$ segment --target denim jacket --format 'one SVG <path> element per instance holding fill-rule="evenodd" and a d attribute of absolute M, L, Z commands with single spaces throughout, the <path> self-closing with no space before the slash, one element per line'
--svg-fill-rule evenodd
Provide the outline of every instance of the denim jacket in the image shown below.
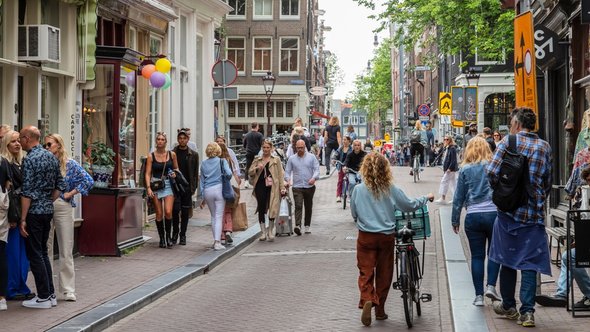
<path fill-rule="evenodd" d="M 468 206 L 485 202 L 492 199 L 492 190 L 490 187 L 488 177 L 484 170 L 488 164 L 486 160 L 479 163 L 469 164 L 462 166 L 458 173 L 458 178 L 455 193 L 453 199 L 452 220 L 452 225 L 456 226 L 460 224 L 461 209 Z"/>

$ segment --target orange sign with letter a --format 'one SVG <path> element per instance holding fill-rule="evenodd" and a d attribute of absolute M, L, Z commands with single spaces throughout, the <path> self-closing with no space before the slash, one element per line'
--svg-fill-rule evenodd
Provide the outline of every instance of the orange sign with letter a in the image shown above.
<path fill-rule="evenodd" d="M 529 11 L 517 16 L 514 20 L 514 73 L 516 104 L 517 107 L 528 107 L 532 109 L 537 116 L 537 126 L 538 124 L 537 93 L 536 82 L 536 71 L 534 37 L 533 20 L 533 14 Z"/>

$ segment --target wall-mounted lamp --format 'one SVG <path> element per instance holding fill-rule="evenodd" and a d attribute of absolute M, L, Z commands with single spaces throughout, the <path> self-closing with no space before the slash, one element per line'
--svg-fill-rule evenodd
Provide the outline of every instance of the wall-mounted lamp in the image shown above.
<path fill-rule="evenodd" d="M 480 78 L 480 74 L 476 73 L 472 68 L 466 75 L 466 79 L 469 86 L 473 86 L 472 82 L 475 82 L 475 86 L 478 86 L 479 78 Z"/>
<path fill-rule="evenodd" d="M 217 39 L 215 39 L 214 42 L 214 62 L 216 62 L 219 60 L 220 56 L 221 45 L 221 41 Z"/>

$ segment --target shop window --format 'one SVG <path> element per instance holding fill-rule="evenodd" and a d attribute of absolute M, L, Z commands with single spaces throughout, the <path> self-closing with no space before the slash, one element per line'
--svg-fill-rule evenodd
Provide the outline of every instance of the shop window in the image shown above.
<path fill-rule="evenodd" d="M 248 117 L 251 118 L 255 117 L 255 102 L 248 102 Z"/>
<path fill-rule="evenodd" d="M 257 102 L 257 117 L 262 118 L 260 117 L 265 117 L 266 111 L 265 113 L 265 108 L 266 102 Z"/>
<path fill-rule="evenodd" d="M 285 73 L 296 74 L 298 73 L 299 46 L 299 38 L 281 38 L 280 42 L 281 48 L 280 52 L 281 60 L 280 68 L 281 74 Z"/>
<path fill-rule="evenodd" d="M 281 19 L 298 19 L 299 17 L 299 0 L 281 0 Z"/>
<path fill-rule="evenodd" d="M 43 75 L 41 78 L 41 122 L 40 130 L 42 137 L 58 131 L 58 117 L 59 103 L 58 99 L 59 93 L 59 78 Z"/>
<path fill-rule="evenodd" d="M 256 21 L 256 19 L 263 20 L 268 20 L 272 19 L 273 9 L 273 0 L 254 0 L 254 13 L 253 17 Z"/>
<path fill-rule="evenodd" d="M 509 129 L 509 114 L 515 106 L 515 98 L 514 93 L 495 93 L 487 96 L 484 101 L 484 126 L 492 129 L 493 130 L 499 130 L 505 132 Z"/>
<path fill-rule="evenodd" d="M 236 66 L 238 70 L 238 74 L 243 75 L 245 71 L 245 38 L 241 37 L 228 37 L 226 44 L 226 58 L 233 62 Z"/>
<path fill-rule="evenodd" d="M 245 18 L 246 6 L 246 0 L 225 0 L 227 4 L 233 8 L 227 15 L 228 19 Z"/>
<path fill-rule="evenodd" d="M 272 41 L 270 37 L 253 37 L 253 73 L 265 73 L 271 70 L 272 48 Z"/>

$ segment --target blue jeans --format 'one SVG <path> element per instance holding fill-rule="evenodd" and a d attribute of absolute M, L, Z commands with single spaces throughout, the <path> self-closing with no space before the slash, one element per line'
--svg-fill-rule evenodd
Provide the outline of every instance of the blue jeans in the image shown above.
<path fill-rule="evenodd" d="M 484 291 L 484 262 L 490 247 L 493 230 L 493 226 L 496 218 L 497 212 L 484 212 L 480 213 L 468 213 L 465 218 L 465 230 L 469 243 L 471 254 L 471 268 L 472 280 L 475 290 L 475 295 L 483 295 Z M 488 259 L 487 270 L 487 285 L 495 286 L 499 271 L 501 265 Z M 487 251 L 486 248 L 486 241 L 487 243 Z"/>
<path fill-rule="evenodd" d="M 522 314 L 529 312 L 534 313 L 536 286 L 536 271 L 532 270 L 521 270 L 520 300 L 522 304 L 519 311 Z M 508 309 L 516 306 L 515 292 L 517 277 L 517 271 L 508 267 L 503 265 L 500 272 L 500 290 L 504 309 Z"/>
<path fill-rule="evenodd" d="M 581 291 L 585 296 L 590 298 L 590 277 L 587 272 L 586 268 L 576 268 L 575 265 L 575 248 L 571 250 L 570 272 L 571 271 L 570 279 L 572 275 Z M 564 297 L 567 297 L 566 289 L 567 257 L 567 250 L 562 254 L 561 265 L 561 269 L 559 277 L 557 281 L 557 286 L 556 295 Z"/>

